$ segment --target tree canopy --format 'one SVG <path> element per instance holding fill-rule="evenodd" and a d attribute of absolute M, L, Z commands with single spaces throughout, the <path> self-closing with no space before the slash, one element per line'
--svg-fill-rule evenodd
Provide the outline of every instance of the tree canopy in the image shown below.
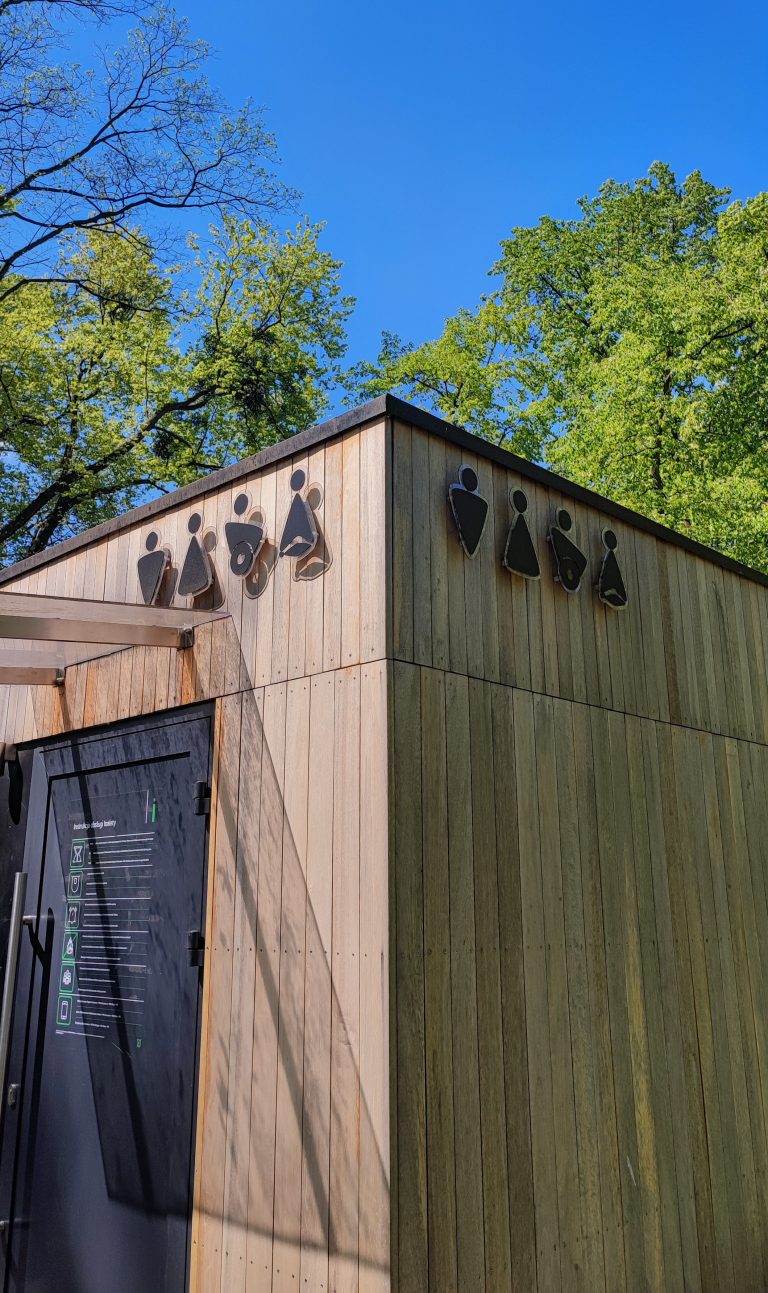
<path fill-rule="evenodd" d="M 0 0 L 0 303 L 31 281 L 48 282 L 61 279 L 66 268 L 56 258 L 67 253 L 65 235 L 97 228 L 119 237 L 146 215 L 166 216 L 184 209 L 234 210 L 251 217 L 280 208 L 292 196 L 275 176 L 275 142 L 250 104 L 233 113 L 205 78 L 206 44 L 191 37 L 187 23 L 165 5 L 133 0 Z M 104 25 L 112 20 L 135 19 L 137 23 L 117 50 L 105 52 L 94 42 L 93 66 L 85 68 L 67 56 L 67 19 Z"/>
<path fill-rule="evenodd" d="M 283 237 L 267 226 L 227 216 L 207 249 L 196 256 L 196 287 L 178 286 L 175 270 L 158 266 L 151 242 L 134 229 L 130 238 L 115 238 L 99 228 L 75 239 L 61 261 L 64 279 L 87 280 L 93 290 L 85 292 L 65 281 L 28 286 L 23 294 L 10 296 L 0 310 L 0 439 L 5 451 L 0 470 L 0 552 L 7 561 L 42 549 L 52 540 L 122 511 L 154 492 L 170 489 L 311 424 L 321 414 L 345 344 L 344 321 L 350 306 L 338 287 L 339 263 L 318 247 L 319 229 L 303 223 Z"/>
<path fill-rule="evenodd" d="M 768 192 L 741 203 L 694 172 L 681 184 L 668 166 L 657 163 L 636 183 L 605 182 L 594 198 L 582 197 L 575 220 L 542 217 L 535 226 L 514 228 L 491 272 L 501 281 L 473 310 L 462 310 L 447 321 L 440 337 L 415 347 L 385 333 L 377 362 L 359 365 L 352 374 L 355 397 L 393 389 L 416 398 L 480 434 L 757 567 L 768 569 Z"/>
<path fill-rule="evenodd" d="M 277 219 L 295 197 L 276 177 L 274 141 L 250 105 L 232 113 L 204 78 L 206 48 L 168 8 L 141 0 L 0 0 L 0 562 L 18 559 L 76 531 L 305 427 L 322 414 L 345 348 L 345 321 L 352 304 L 339 289 L 340 263 L 319 246 L 321 227 L 302 221 L 281 234 Z M 66 57 L 67 19 L 103 24 L 125 18 L 138 24 L 116 52 L 100 55 L 94 45 L 94 66 L 84 69 Z M 193 208 L 214 213 L 208 232 L 189 238 L 185 224 Z"/>

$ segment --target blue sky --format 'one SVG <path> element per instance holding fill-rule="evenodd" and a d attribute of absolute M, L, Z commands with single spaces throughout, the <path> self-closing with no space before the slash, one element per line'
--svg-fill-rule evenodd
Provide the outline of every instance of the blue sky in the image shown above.
<path fill-rule="evenodd" d="M 696 168 L 741 198 L 768 187 L 768 9 L 763 0 L 742 0 L 741 4 L 678 3 L 465 3 L 275 0 L 270 5 L 239 0 L 179 0 L 177 7 L 217 50 L 210 75 L 234 104 L 249 96 L 264 107 L 279 142 L 284 180 L 301 190 L 309 217 L 327 221 L 326 246 L 345 262 L 345 288 L 359 299 L 350 328 L 350 360 L 374 355 L 382 327 L 418 342 L 438 332 L 445 316 L 480 296 L 499 241 L 514 224 L 533 223 L 543 213 L 569 217 L 579 194 L 592 193 L 604 178 L 631 179 L 644 173 L 653 159 L 668 161 L 681 176 Z"/>

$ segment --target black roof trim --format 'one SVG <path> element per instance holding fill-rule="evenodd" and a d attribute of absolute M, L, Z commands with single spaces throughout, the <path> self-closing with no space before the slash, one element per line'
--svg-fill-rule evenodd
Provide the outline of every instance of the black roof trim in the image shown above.
<path fill-rule="evenodd" d="M 387 394 L 310 428 L 236 463 L 160 497 L 0 571 L 0 585 L 126 528 L 145 521 L 180 504 L 215 491 L 224 485 L 387 415 L 441 437 L 458 448 L 488 459 L 632 526 L 768 588 L 768 576 L 724 554 L 514 454 L 393 395 Z"/>

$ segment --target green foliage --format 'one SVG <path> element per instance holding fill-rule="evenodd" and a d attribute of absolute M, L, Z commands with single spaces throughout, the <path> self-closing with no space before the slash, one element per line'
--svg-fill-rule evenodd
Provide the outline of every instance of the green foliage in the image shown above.
<path fill-rule="evenodd" d="M 226 217 L 191 275 L 159 268 L 151 243 L 135 229 L 120 236 L 98 229 L 72 241 L 62 261 L 65 283 L 27 284 L 23 293 L 9 295 L 0 312 L 0 553 L 6 562 L 40 549 L 53 539 L 88 526 L 137 503 L 150 490 L 166 490 L 310 425 L 323 412 L 344 348 L 344 322 L 351 306 L 338 287 L 339 263 L 318 247 L 319 228 L 303 223 L 281 238 L 267 225 Z"/>
<path fill-rule="evenodd" d="M 205 78 L 206 48 L 168 6 L 140 0 L 0 0 L 0 562 L 12 561 L 85 527 L 301 429 L 323 413 L 345 346 L 345 321 L 352 303 L 340 293 L 339 263 L 319 247 L 320 227 L 304 223 L 282 236 L 275 231 L 273 214 L 294 200 L 274 175 L 275 143 L 250 105 L 232 114 Z M 106 54 L 94 48 L 93 68 L 68 61 L 66 19 L 104 23 L 124 18 L 139 21 L 120 47 Z M 214 209 L 219 218 L 203 248 L 195 244 L 192 263 L 168 266 L 175 231 L 157 220 L 187 209 Z M 153 220 L 151 237 L 136 224 L 140 216 Z"/>
<path fill-rule="evenodd" d="M 713 187 L 696 172 L 680 185 L 669 168 L 657 163 L 635 184 L 605 183 L 594 198 L 581 198 L 579 219 L 567 221 L 543 217 L 534 228 L 514 228 L 492 273 L 501 277 L 500 286 L 473 311 L 463 311 L 448 321 L 439 339 L 414 348 L 386 335 L 377 364 L 359 366 L 352 375 L 356 396 L 398 389 L 483 435 L 757 567 L 768 567 L 768 192 L 743 203 L 728 202 L 729 190 Z"/>

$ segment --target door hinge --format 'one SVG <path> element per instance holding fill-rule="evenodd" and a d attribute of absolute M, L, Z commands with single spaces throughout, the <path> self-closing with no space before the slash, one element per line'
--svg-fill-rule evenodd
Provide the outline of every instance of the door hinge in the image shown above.
<path fill-rule="evenodd" d="M 194 811 L 196 815 L 209 815 L 211 806 L 211 790 L 206 781 L 199 781 L 195 783 L 193 795 L 194 805 Z"/>
<path fill-rule="evenodd" d="M 205 938 L 200 929 L 189 930 L 187 944 L 190 966 L 201 966 L 204 960 Z"/>

